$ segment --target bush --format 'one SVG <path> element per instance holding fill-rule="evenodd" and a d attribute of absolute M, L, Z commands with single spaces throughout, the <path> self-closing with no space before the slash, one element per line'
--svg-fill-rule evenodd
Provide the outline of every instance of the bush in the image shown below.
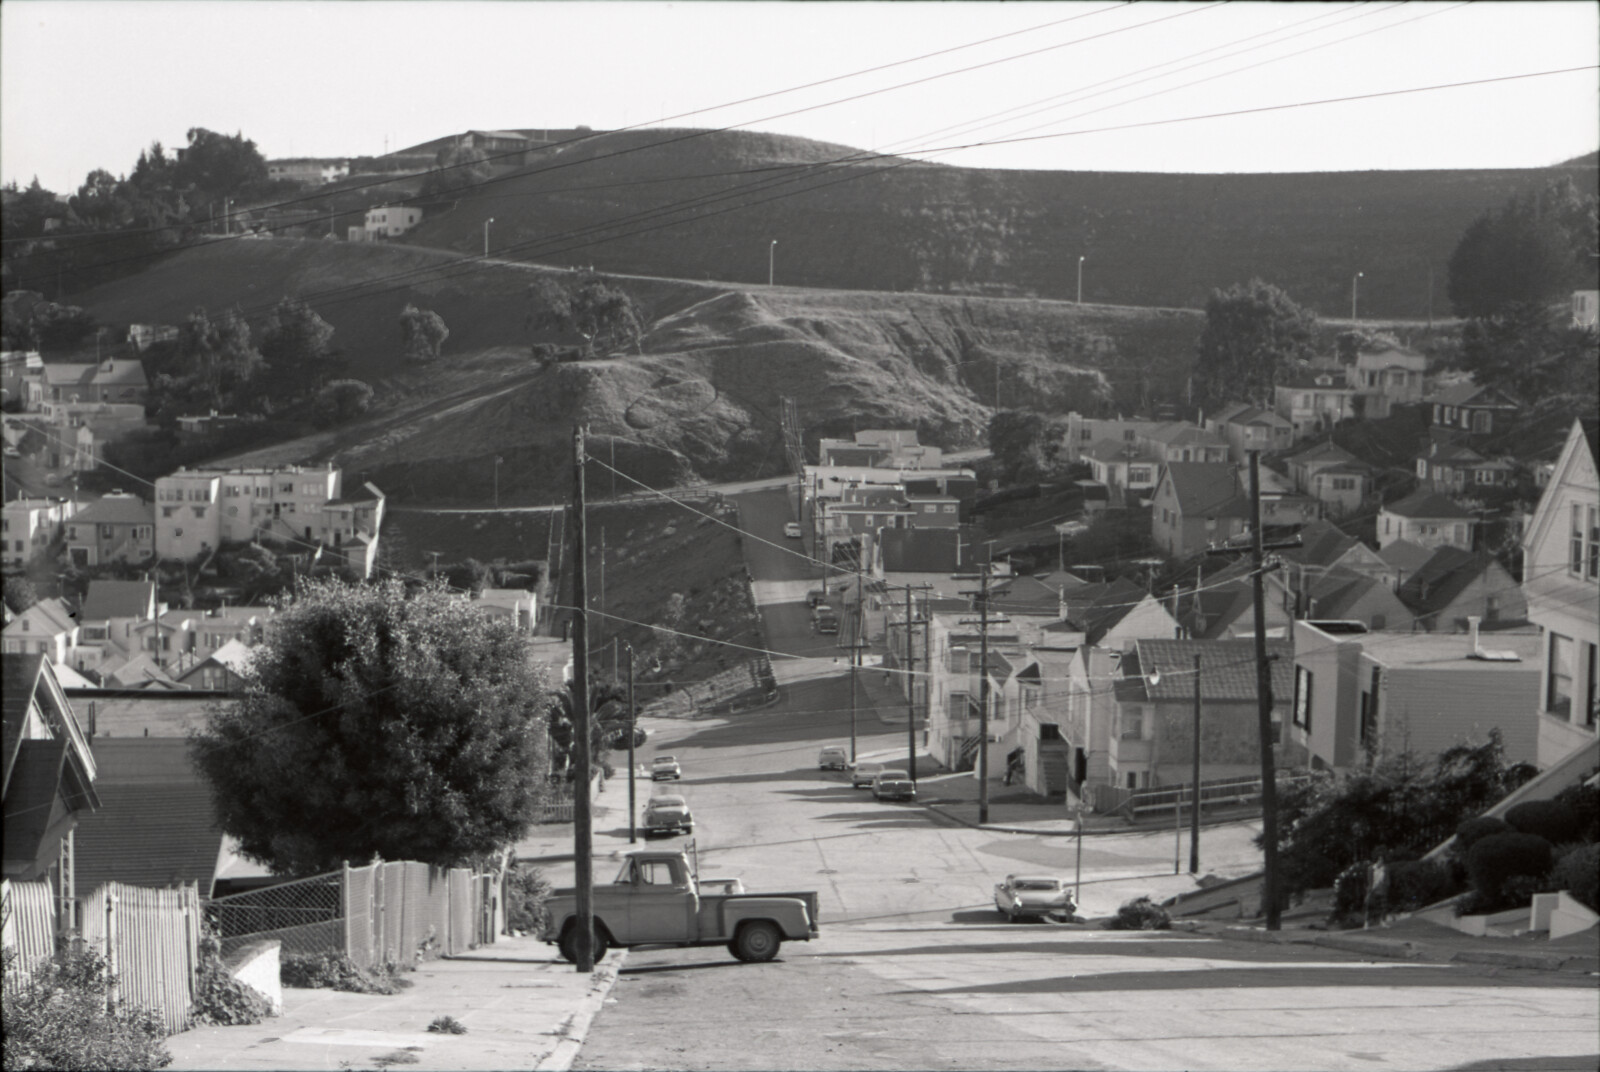
<path fill-rule="evenodd" d="M 1496 817 L 1484 817 L 1480 816 L 1465 820 L 1457 826 L 1455 833 L 1456 840 L 1455 849 L 1464 858 L 1478 841 L 1488 836 L 1512 832 L 1512 827 L 1505 821 Z"/>
<path fill-rule="evenodd" d="M 1577 814 L 1579 823 L 1579 840 L 1587 842 L 1600 842 L 1600 784 L 1592 782 L 1585 782 L 1570 786 L 1558 794 L 1556 799 L 1571 806 Z"/>
<path fill-rule="evenodd" d="M 466 1026 L 451 1015 L 442 1015 L 435 1018 L 427 1027 L 427 1032 L 438 1033 L 446 1033 L 458 1035 L 465 1034 L 468 1030 Z"/>
<path fill-rule="evenodd" d="M 1162 908 L 1152 903 L 1147 895 L 1122 904 L 1108 925 L 1109 929 L 1118 930 L 1163 930 L 1170 929 L 1170 915 Z"/>
<path fill-rule="evenodd" d="M 1505 821 L 1514 829 L 1520 832 L 1539 836 L 1553 844 L 1570 843 L 1580 839 L 1580 820 L 1577 811 L 1570 805 L 1561 800 L 1525 800 L 1511 808 L 1505 814 Z"/>
<path fill-rule="evenodd" d="M 1511 897 L 1521 893 L 1507 888 L 1510 879 L 1521 876 L 1539 877 L 1550 871 L 1553 861 L 1553 850 L 1549 841 L 1536 835 L 1513 832 L 1490 835 L 1477 842 L 1468 855 L 1468 872 L 1476 894 L 1475 903 L 1478 911 L 1489 911 L 1499 907 L 1516 907 L 1515 902 L 1507 903 Z"/>
<path fill-rule="evenodd" d="M 198 1023 L 221 1025 L 260 1024 L 271 1012 L 271 1005 L 266 997 L 233 976 L 228 970 L 221 957 L 221 942 L 209 932 L 202 939 L 200 945 L 201 961 L 196 976 L 194 1015 Z"/>
<path fill-rule="evenodd" d="M 1363 860 L 1351 865 L 1338 875 L 1333 884 L 1333 906 L 1331 915 L 1334 920 L 1361 919 L 1365 915 L 1371 865 Z"/>
<path fill-rule="evenodd" d="M 398 967 L 394 965 L 371 971 L 359 967 L 348 955 L 341 953 L 298 953 L 283 955 L 280 966 L 280 979 L 283 986 L 306 989 L 326 988 L 356 993 L 392 995 L 411 983 L 397 977 Z"/>
<path fill-rule="evenodd" d="M 517 863 L 508 871 L 505 884 L 506 921 L 508 928 L 526 933 L 537 933 L 545 920 L 545 904 L 553 888 L 539 868 L 527 863 Z"/>
<path fill-rule="evenodd" d="M 120 1005 L 108 1012 L 106 995 L 115 980 L 98 952 L 60 951 L 12 990 L 9 985 L 15 950 L 7 950 L 3 963 L 9 986 L 3 1002 L 4 1069 L 147 1070 L 163 1068 L 173 1060 L 164 1043 L 166 1032 L 160 1017 L 147 1010 Z"/>
<path fill-rule="evenodd" d="M 1600 844 L 1590 844 L 1572 848 L 1563 854 L 1552 869 L 1550 886 L 1556 890 L 1566 890 L 1577 900 L 1595 911 L 1600 912 Z"/>
<path fill-rule="evenodd" d="M 1388 903 L 1393 911 L 1414 911 L 1435 903 L 1459 891 L 1459 883 L 1450 864 L 1442 860 L 1419 860 L 1393 863 L 1389 869 L 1389 884 Z"/>

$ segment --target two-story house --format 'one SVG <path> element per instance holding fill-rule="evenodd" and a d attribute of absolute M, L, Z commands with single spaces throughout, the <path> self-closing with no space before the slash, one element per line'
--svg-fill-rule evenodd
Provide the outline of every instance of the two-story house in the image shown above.
<path fill-rule="evenodd" d="M 97 363 L 52 362 L 43 364 L 40 376 L 29 383 L 29 404 L 32 409 L 41 410 L 46 402 L 121 403 L 143 406 L 148 400 L 148 382 L 141 362 L 136 359 L 108 358 Z"/>
<path fill-rule="evenodd" d="M 1356 405 L 1357 390 L 1348 384 L 1342 371 L 1326 368 L 1311 367 L 1292 371 L 1274 389 L 1274 410 L 1292 424 L 1295 439 L 1308 438 L 1327 431 L 1340 421 L 1357 416 Z"/>
<path fill-rule="evenodd" d="M 68 663 L 68 654 L 79 643 L 79 626 L 73 611 L 59 598 L 43 599 L 19 613 L 0 629 L 0 651 L 9 654 L 36 654 L 45 656 L 58 665 Z"/>
<path fill-rule="evenodd" d="M 1430 423 L 1430 434 L 1447 433 L 1475 437 L 1491 435 L 1502 428 L 1520 409 L 1519 402 L 1497 388 L 1478 386 L 1470 380 L 1441 387 L 1423 400 Z"/>
<path fill-rule="evenodd" d="M 1595 739 L 1600 718 L 1600 701 L 1597 697 L 1600 638 L 1600 490 L 1593 430 L 1575 421 L 1523 540 L 1524 559 L 1522 587 L 1529 619 L 1540 629 L 1538 763 L 1546 767 Z"/>
<path fill-rule="evenodd" d="M 1093 445 L 1081 454 L 1081 459 L 1090 465 L 1094 480 L 1106 486 L 1110 502 L 1114 507 L 1135 502 L 1156 486 L 1162 469 L 1162 455 L 1145 443 L 1105 439 Z"/>
<path fill-rule="evenodd" d="M 1289 420 L 1272 411 L 1237 401 L 1228 405 L 1214 415 L 1204 419 L 1204 427 L 1221 437 L 1229 444 L 1229 460 L 1243 464 L 1251 451 L 1270 452 L 1287 449 L 1294 440 L 1294 427 Z"/>
<path fill-rule="evenodd" d="M 52 499 L 23 499 L 6 502 L 0 512 L 0 545 L 4 546 L 0 560 L 7 569 L 19 569 L 36 555 L 43 553 L 64 530 L 66 520 L 74 515 L 77 506 L 74 502 Z"/>
<path fill-rule="evenodd" d="M 420 207 L 405 205 L 383 205 L 371 209 L 366 213 L 364 227 L 364 236 L 367 240 L 396 237 L 403 234 L 421 222 L 423 212 Z"/>
<path fill-rule="evenodd" d="M 157 584 L 151 580 L 128 581 L 96 578 L 91 580 L 78 616 L 79 632 L 78 645 L 73 654 L 74 666 L 80 670 L 97 670 L 105 662 L 118 656 L 125 657 L 137 650 L 138 640 L 133 628 L 141 623 L 153 621 L 168 609 L 157 600 Z"/>
<path fill-rule="evenodd" d="M 274 611 L 270 606 L 226 606 L 212 609 L 169 609 L 152 620 L 136 623 L 132 630 L 139 651 L 146 654 L 159 667 L 170 674 L 182 675 L 233 640 L 252 648 L 262 642 Z"/>
<path fill-rule="evenodd" d="M 1413 459 L 1418 479 L 1435 490 L 1461 494 L 1487 488 L 1505 487 L 1511 483 L 1515 474 L 1515 466 L 1501 459 L 1487 459 L 1462 442 L 1442 442 L 1435 439 Z"/>
<path fill-rule="evenodd" d="M 1287 459 L 1295 489 L 1322 502 L 1329 516 L 1340 517 L 1356 512 L 1364 505 L 1371 491 L 1371 474 L 1369 468 L 1347 451 L 1329 440 L 1308 447 Z"/>
<path fill-rule="evenodd" d="M 114 491 L 79 509 L 66 525 L 66 549 L 72 563 L 80 568 L 120 561 L 138 564 L 155 555 L 155 512 L 151 505 L 133 494 Z"/>
<path fill-rule="evenodd" d="M 1185 558 L 1247 532 L 1252 509 L 1247 489 L 1248 475 L 1230 463 L 1169 463 L 1152 499 L 1152 536 L 1157 545 L 1173 557 Z M 1293 531 L 1321 517 L 1321 504 L 1308 497 L 1266 489 L 1270 471 L 1262 470 L 1261 520 L 1264 533 Z"/>
<path fill-rule="evenodd" d="M 1380 551 L 1395 541 L 1404 540 L 1425 548 L 1447 546 L 1470 550 L 1473 542 L 1474 514 L 1441 493 L 1425 488 L 1421 488 L 1399 501 L 1381 506 L 1377 521 L 1377 537 Z"/>
<path fill-rule="evenodd" d="M 1345 365 L 1347 383 L 1358 392 L 1364 416 L 1369 419 L 1388 418 L 1394 405 L 1415 403 L 1421 400 L 1425 392 L 1427 357 L 1421 353 L 1384 342 L 1378 342 L 1359 349 L 1352 360 Z"/>
<path fill-rule="evenodd" d="M 1527 601 L 1516 581 L 1492 556 L 1447 546 L 1437 548 L 1428 560 L 1409 574 L 1398 589 L 1398 595 L 1412 613 L 1417 627 L 1429 631 L 1467 632 L 1469 620 L 1477 618 L 1485 629 L 1497 629 L 1527 622 Z"/>

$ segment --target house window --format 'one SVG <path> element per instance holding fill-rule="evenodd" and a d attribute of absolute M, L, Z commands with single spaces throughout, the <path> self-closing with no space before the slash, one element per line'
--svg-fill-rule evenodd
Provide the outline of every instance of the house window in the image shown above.
<path fill-rule="evenodd" d="M 1597 720 L 1600 716 L 1600 709 L 1596 705 L 1597 673 L 1600 667 L 1597 663 L 1597 644 L 1586 644 L 1585 713 L 1585 726 L 1592 730 L 1596 727 Z"/>
<path fill-rule="evenodd" d="M 1311 728 L 1312 702 L 1311 692 L 1314 678 L 1313 672 L 1302 666 L 1296 666 L 1296 676 L 1293 719 L 1294 725 L 1308 732 Z"/>
<path fill-rule="evenodd" d="M 1551 632 L 1548 662 L 1548 680 L 1545 712 L 1565 720 L 1570 720 L 1571 714 L 1573 679 L 1574 644 L 1571 638 Z"/>
<path fill-rule="evenodd" d="M 175 512 L 175 507 L 169 506 L 162 506 L 162 516 L 165 518 L 170 518 L 174 516 Z"/>
<path fill-rule="evenodd" d="M 1480 411 L 1471 414 L 1471 426 L 1473 431 L 1479 433 L 1486 433 L 1490 431 L 1491 423 L 1491 413 Z"/>
<path fill-rule="evenodd" d="M 1151 471 L 1149 466 L 1130 466 L 1128 472 L 1128 478 L 1130 483 L 1148 483 L 1151 479 Z"/>
<path fill-rule="evenodd" d="M 1142 708 L 1123 711 L 1121 722 L 1121 738 L 1127 740 L 1143 739 L 1144 718 Z"/>
<path fill-rule="evenodd" d="M 192 508 L 195 519 L 204 519 L 206 515 L 206 508 L 202 506 L 197 506 Z"/>
<path fill-rule="evenodd" d="M 1334 477 L 1332 480 L 1332 486 L 1334 491 L 1354 491 L 1356 486 L 1355 478 L 1351 477 Z"/>
<path fill-rule="evenodd" d="M 953 504 L 947 504 L 942 507 L 942 512 L 948 514 L 953 514 L 957 512 L 957 507 Z"/>

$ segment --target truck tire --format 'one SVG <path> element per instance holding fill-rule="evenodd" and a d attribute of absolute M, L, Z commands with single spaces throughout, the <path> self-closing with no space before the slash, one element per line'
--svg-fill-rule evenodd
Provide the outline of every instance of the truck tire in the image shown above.
<path fill-rule="evenodd" d="M 578 959 L 576 937 L 577 929 L 575 920 L 569 920 L 564 927 L 558 940 L 558 947 L 562 957 L 570 963 L 576 964 Z M 609 935 L 605 927 L 597 921 L 595 926 L 592 944 L 593 960 L 597 963 L 604 957 L 609 948 Z"/>
<path fill-rule="evenodd" d="M 764 920 L 754 920 L 742 925 L 729 948 L 738 960 L 749 963 L 770 961 L 777 955 L 782 941 L 781 934 L 774 923 Z"/>

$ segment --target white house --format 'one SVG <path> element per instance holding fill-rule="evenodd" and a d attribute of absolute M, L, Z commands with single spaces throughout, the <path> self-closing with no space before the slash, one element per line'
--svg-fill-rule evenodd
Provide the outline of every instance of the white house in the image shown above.
<path fill-rule="evenodd" d="M 386 205 L 371 209 L 366 213 L 364 231 L 369 240 L 376 237 L 395 237 L 403 234 L 421 221 L 423 213 L 421 209 L 415 206 L 393 205 Z"/>
<path fill-rule="evenodd" d="M 1405 540 L 1425 548 L 1448 546 L 1471 550 L 1474 514 L 1442 494 L 1425 489 L 1420 489 L 1397 502 L 1385 505 L 1380 509 L 1377 521 L 1377 537 L 1380 551 L 1393 542 Z"/>

